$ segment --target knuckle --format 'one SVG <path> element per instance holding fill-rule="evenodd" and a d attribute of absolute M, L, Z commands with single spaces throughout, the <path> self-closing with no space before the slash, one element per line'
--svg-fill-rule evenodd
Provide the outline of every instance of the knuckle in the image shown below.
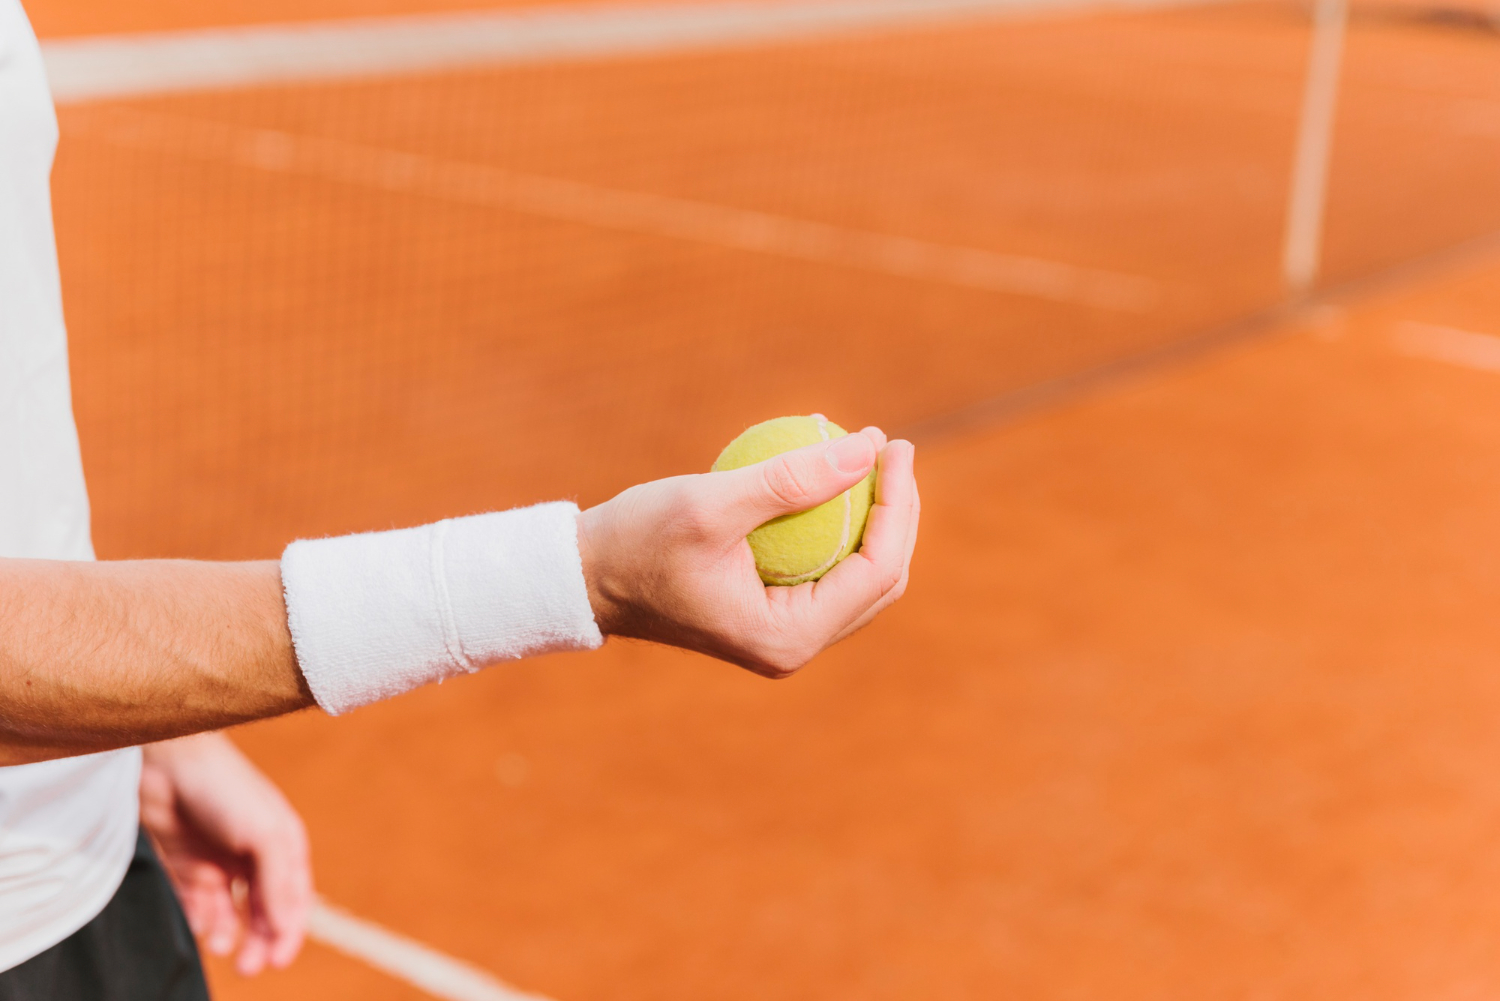
<path fill-rule="evenodd" d="M 805 470 L 797 463 L 781 458 L 762 465 L 762 476 L 766 490 L 779 501 L 788 505 L 795 505 L 803 502 L 808 495 L 809 485 Z"/>
<path fill-rule="evenodd" d="M 309 842 L 305 827 L 300 817 L 288 807 L 283 815 L 269 820 L 260 835 L 259 840 L 263 846 L 289 858 L 299 859 L 309 855 Z"/>
<path fill-rule="evenodd" d="M 310 854 L 310 845 L 305 828 L 299 820 L 295 820 L 288 828 L 283 836 L 283 842 L 289 852 L 300 859 L 305 858 Z"/>
<path fill-rule="evenodd" d="M 690 493 L 682 493 L 676 500 L 673 506 L 673 520 L 679 531 L 694 539 L 701 539 L 712 535 L 718 513 L 700 498 Z"/>

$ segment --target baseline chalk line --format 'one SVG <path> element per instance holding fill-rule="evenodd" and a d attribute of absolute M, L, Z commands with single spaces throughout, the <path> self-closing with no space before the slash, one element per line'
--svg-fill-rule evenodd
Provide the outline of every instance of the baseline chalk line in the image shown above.
<path fill-rule="evenodd" d="M 815 39 L 864 31 L 1054 13 L 1147 9 L 1215 3 L 1225 0 L 751 0 L 719 0 L 634 6 L 566 4 L 545 7 L 68 38 L 43 41 L 42 49 L 54 99 L 60 103 L 266 84 L 368 78 L 439 70 L 662 55 Z"/>
<path fill-rule="evenodd" d="M 1145 313 L 1161 299 L 1163 288 L 1152 279 L 1047 260 L 943 244 L 660 195 L 607 188 L 579 182 L 335 140 L 124 108 L 79 108 L 62 117 L 65 134 L 181 156 L 516 212 L 591 227 L 662 237 L 929 282 L 1107 310 Z"/>
<path fill-rule="evenodd" d="M 407 983 L 443 1001 L 549 1001 L 545 996 L 521 991 L 504 983 L 483 969 L 446 955 L 412 939 L 355 916 L 320 899 L 315 902 L 309 918 L 309 938 Z"/>
<path fill-rule="evenodd" d="M 1400 352 L 1406 355 L 1439 361 L 1475 370 L 1500 373 L 1500 337 L 1448 326 L 1406 321 L 1396 325 L 1391 335 L 1391 344 Z"/>

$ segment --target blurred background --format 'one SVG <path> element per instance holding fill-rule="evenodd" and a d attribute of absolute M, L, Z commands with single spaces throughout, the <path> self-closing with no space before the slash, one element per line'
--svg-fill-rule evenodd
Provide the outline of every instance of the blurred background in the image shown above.
<path fill-rule="evenodd" d="M 565 496 L 591 505 L 637 481 L 707 468 L 725 441 L 766 417 L 814 411 L 916 440 L 926 517 L 908 599 L 791 682 L 772 685 L 695 656 L 633 643 L 499 668 L 334 721 L 311 713 L 241 729 L 236 737 L 308 817 L 321 890 L 331 903 L 554 1001 L 789 998 L 1483 998 L 1500 994 L 1500 91 L 1500 9 L 1462 0 L 1126 0 L 612 0 L 465 7 L 463 0 L 28 0 L 58 100 L 62 136 L 53 182 L 80 431 L 101 557 L 273 558 L 294 537 L 383 528 Z M 246 982 L 215 966 L 221 999 L 429 997 L 323 933 L 293 969 Z"/>

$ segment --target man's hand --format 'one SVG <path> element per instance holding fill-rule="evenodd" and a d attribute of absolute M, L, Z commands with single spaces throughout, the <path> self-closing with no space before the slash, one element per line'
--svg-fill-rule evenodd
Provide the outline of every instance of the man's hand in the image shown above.
<path fill-rule="evenodd" d="M 255 975 L 268 963 L 277 968 L 287 966 L 299 952 L 313 895 L 307 838 L 301 819 L 279 790 L 222 734 L 209 733 L 146 746 L 140 791 L 141 821 L 158 848 L 192 928 L 213 954 L 228 955 L 241 939 L 236 966 L 241 975 Z"/>
<path fill-rule="evenodd" d="M 732 662 L 769 677 L 786 677 L 821 651 L 864 625 L 903 594 L 917 534 L 919 499 L 913 471 L 914 449 L 908 441 L 891 441 L 875 427 L 857 434 L 808 446 L 738 470 L 674 477 L 637 486 L 579 515 L 579 542 L 591 603 L 602 632 L 677 645 Z M 821 505 L 860 481 L 878 461 L 877 493 L 860 550 L 837 565 L 820 580 L 791 587 L 767 587 L 760 582 L 745 535 L 771 518 Z"/>

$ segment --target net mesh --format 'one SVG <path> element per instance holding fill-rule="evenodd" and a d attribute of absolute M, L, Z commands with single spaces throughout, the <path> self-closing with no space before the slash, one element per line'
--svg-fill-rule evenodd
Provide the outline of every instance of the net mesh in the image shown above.
<path fill-rule="evenodd" d="M 843 423 L 902 428 L 995 396 L 1192 336 L 1281 301 L 1280 246 L 1307 53 L 1307 10 L 1289 3 L 1232 3 L 888 30 L 732 49 L 65 105 L 54 189 L 80 428 L 103 556 L 272 556 L 292 536 L 376 528 L 567 495 L 588 504 L 638 479 L 701 469 L 746 424 L 782 413 L 823 411 Z M 1350 24 L 1330 184 L 1323 281 L 1365 276 L 1500 228 L 1500 37 L 1485 9 L 1357 4 Z"/>

